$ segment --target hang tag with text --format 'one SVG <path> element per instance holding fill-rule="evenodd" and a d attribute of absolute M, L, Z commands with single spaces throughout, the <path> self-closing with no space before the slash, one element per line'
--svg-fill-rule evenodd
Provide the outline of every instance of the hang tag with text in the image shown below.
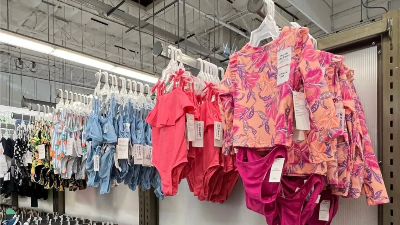
<path fill-rule="evenodd" d="M 152 146 L 145 146 L 144 149 L 144 161 L 143 165 L 146 166 L 150 166 L 148 167 L 152 166 Z"/>
<path fill-rule="evenodd" d="M 10 172 L 7 172 L 4 176 L 4 181 L 9 181 L 10 179 Z"/>
<path fill-rule="evenodd" d="M 134 164 L 138 165 L 142 165 L 143 163 L 143 152 L 144 146 L 139 144 L 135 144 L 134 147 L 134 153 L 135 151 L 134 158 Z"/>
<path fill-rule="evenodd" d="M 322 221 L 329 221 L 330 202 L 329 200 L 323 200 L 320 205 L 319 214 L 319 220 Z"/>
<path fill-rule="evenodd" d="M 222 123 L 220 122 L 214 122 L 214 139 L 219 140 L 223 139 L 222 138 Z"/>
<path fill-rule="evenodd" d="M 100 165 L 100 156 L 98 155 L 94 155 L 96 156 L 93 156 L 94 167 L 94 171 L 99 171 Z"/>
<path fill-rule="evenodd" d="M 46 155 L 45 150 L 45 146 L 46 145 L 42 144 L 38 146 L 38 151 L 39 159 L 45 159 Z"/>
<path fill-rule="evenodd" d="M 291 61 L 291 56 L 292 50 L 291 52 L 291 47 L 286 47 L 288 48 L 283 49 L 279 51 L 278 50 L 277 57 L 277 67 L 280 68 L 287 65 L 290 65 Z"/>
<path fill-rule="evenodd" d="M 31 151 L 27 151 L 25 154 L 25 163 L 30 164 L 32 163 L 32 152 Z"/>
<path fill-rule="evenodd" d="M 188 114 L 187 112 L 186 116 L 186 120 L 187 136 L 187 140 L 190 141 L 195 141 L 196 137 L 195 136 L 195 126 L 194 115 L 192 114 Z"/>
<path fill-rule="evenodd" d="M 342 132 L 345 132 L 345 110 L 343 106 L 343 103 L 337 103 L 335 104 L 336 114 L 337 119 L 338 117 L 339 123 L 339 127 L 341 128 Z"/>
<path fill-rule="evenodd" d="M 8 169 L 8 165 L 6 161 L 1 161 L 0 164 L 0 174 L 2 178 L 6 172 L 7 174 Z"/>
<path fill-rule="evenodd" d="M 192 142 L 192 146 L 195 147 L 203 147 L 204 145 L 203 141 L 204 131 L 204 121 L 195 121 L 195 141 Z"/>
<path fill-rule="evenodd" d="M 66 151 L 66 155 L 70 156 L 71 155 L 73 154 L 73 151 L 75 139 L 73 138 L 68 138 L 67 140 L 67 144 L 66 148 L 67 147 Z"/>
<path fill-rule="evenodd" d="M 285 158 L 276 158 L 273 163 L 271 169 L 270 173 L 269 182 L 276 182 L 274 183 L 280 182 L 284 163 L 285 162 Z"/>
<path fill-rule="evenodd" d="M 287 66 L 284 66 L 280 68 L 278 68 L 277 79 L 276 85 L 279 85 L 284 83 L 288 81 L 289 80 L 290 72 L 290 65 L 285 65 Z"/>
<path fill-rule="evenodd" d="M 306 98 L 304 93 L 300 92 L 293 91 L 294 111 L 295 111 L 296 129 L 299 130 L 310 130 L 310 125 L 309 112 L 307 109 Z"/>
<path fill-rule="evenodd" d="M 129 148 L 129 138 L 118 138 L 117 153 L 118 151 L 118 159 L 128 159 L 129 153 L 128 154 Z"/>

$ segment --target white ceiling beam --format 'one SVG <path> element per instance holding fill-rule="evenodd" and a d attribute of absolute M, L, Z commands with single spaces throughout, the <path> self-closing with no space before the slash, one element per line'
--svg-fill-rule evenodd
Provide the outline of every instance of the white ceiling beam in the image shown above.
<path fill-rule="evenodd" d="M 331 32 L 331 13 L 332 13 L 331 9 L 324 1 L 314 0 L 286 0 L 290 3 L 314 23 L 324 31 L 324 32 L 329 33 Z"/>

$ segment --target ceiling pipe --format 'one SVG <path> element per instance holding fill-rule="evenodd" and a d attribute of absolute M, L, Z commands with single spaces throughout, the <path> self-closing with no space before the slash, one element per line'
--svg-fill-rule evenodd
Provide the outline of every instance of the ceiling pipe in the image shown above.
<path fill-rule="evenodd" d="M 242 31 L 231 25 L 226 23 L 225 22 L 220 20 L 219 18 L 209 15 L 193 6 L 187 3 L 185 3 L 186 7 L 187 7 L 199 13 L 209 19 L 214 21 L 231 30 L 235 32 L 248 39 L 250 38 L 249 36 Z M 183 4 L 183 1 L 181 0 L 178 1 L 180 2 L 178 3 Z"/>

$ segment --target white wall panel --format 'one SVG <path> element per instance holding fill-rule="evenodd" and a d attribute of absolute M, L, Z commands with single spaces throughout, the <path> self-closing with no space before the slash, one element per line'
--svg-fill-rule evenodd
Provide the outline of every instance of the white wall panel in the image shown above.
<path fill-rule="evenodd" d="M 358 95 L 362 103 L 364 109 L 368 127 L 370 132 L 371 138 L 375 153 L 376 155 L 378 150 L 377 143 L 377 132 L 378 128 L 377 119 L 377 77 L 378 73 L 377 66 L 377 47 L 369 47 L 371 48 L 364 49 L 346 54 L 345 55 L 346 59 L 345 64 L 354 70 L 354 83 L 356 87 Z M 360 199 L 345 199 L 341 198 L 339 202 L 339 210 L 332 224 L 337 225 L 349 224 L 356 225 L 378 225 L 378 206 L 367 206 L 365 196 L 361 196 Z"/>

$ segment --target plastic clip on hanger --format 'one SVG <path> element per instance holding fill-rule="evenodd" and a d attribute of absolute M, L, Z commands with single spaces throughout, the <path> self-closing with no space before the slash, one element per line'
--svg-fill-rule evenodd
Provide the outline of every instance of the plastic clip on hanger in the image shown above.
<path fill-rule="evenodd" d="M 257 46 L 260 44 L 261 40 L 271 37 L 274 39 L 279 36 L 279 28 L 278 28 L 274 19 L 275 9 L 274 3 L 270 0 L 264 0 L 264 5 L 266 6 L 267 12 L 265 17 L 259 28 L 251 32 L 251 34 L 249 44 L 252 46 Z"/>

